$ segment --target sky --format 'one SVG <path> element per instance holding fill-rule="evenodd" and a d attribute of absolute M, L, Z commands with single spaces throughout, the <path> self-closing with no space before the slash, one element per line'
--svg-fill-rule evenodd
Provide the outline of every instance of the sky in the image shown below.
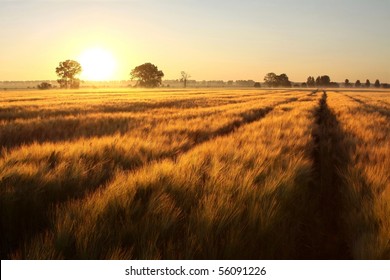
<path fill-rule="evenodd" d="M 262 82 L 267 72 L 286 73 L 292 81 L 306 81 L 308 76 L 329 75 L 333 81 L 341 82 L 347 78 L 351 81 L 370 79 L 373 83 L 377 78 L 382 82 L 390 82 L 390 0 L 246 0 L 237 1 L 221 0 L 182 0 L 78 1 L 0 0 L 0 81 L 11 80 L 49 80 L 56 79 L 55 69 L 61 61 L 68 59 L 77 60 L 83 52 L 93 48 L 100 48 L 109 52 L 117 63 L 112 78 L 119 80 L 128 80 L 132 69 L 141 64 L 151 62 L 164 72 L 166 79 L 179 79 L 181 71 L 187 71 L 194 80 L 228 80 L 251 79 Z"/>

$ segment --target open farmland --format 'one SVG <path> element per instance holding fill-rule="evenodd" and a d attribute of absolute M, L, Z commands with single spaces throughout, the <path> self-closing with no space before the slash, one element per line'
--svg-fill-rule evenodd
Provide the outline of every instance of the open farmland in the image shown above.
<path fill-rule="evenodd" d="M 45 91 L 0 91 L 0 210 L 1 258 L 22 259 L 390 259 L 390 95 L 389 91 L 276 90 L 203 89 L 191 90 L 110 90 Z"/>

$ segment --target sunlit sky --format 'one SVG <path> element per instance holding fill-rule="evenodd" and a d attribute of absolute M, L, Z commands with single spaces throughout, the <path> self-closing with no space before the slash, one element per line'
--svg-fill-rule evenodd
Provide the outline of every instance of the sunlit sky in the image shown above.
<path fill-rule="evenodd" d="M 305 81 L 309 75 L 315 76 L 327 74 L 335 81 L 344 81 L 347 77 L 352 81 L 369 79 L 373 82 L 377 79 L 390 83 L 390 0 L 243 0 L 239 1 L 219 0 L 188 0 L 76 1 L 0 0 L 0 80 L 37 80 L 56 79 L 55 69 L 61 61 L 68 59 L 78 60 L 82 54 L 91 49 L 105 50 L 115 62 L 115 67 L 112 71 L 112 79 L 121 80 L 129 79 L 131 69 L 146 62 L 155 63 L 165 74 L 165 79 L 178 79 L 182 70 L 189 72 L 194 80 L 227 80 L 250 79 L 261 81 L 267 72 L 287 73 L 291 81 Z"/>

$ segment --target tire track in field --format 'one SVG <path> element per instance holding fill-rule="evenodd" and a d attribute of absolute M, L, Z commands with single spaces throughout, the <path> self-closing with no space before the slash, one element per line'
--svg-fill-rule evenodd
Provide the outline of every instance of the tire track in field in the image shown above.
<path fill-rule="evenodd" d="M 370 104 L 356 97 L 351 96 L 346 94 L 343 94 L 347 97 L 356 102 L 360 104 L 362 109 L 366 112 L 371 114 L 376 112 L 384 116 L 385 117 L 390 118 L 390 110 L 386 109 L 386 108 Z"/>
<path fill-rule="evenodd" d="M 211 141 L 218 137 L 223 137 L 235 132 L 239 128 L 245 125 L 251 124 L 252 123 L 258 121 L 266 116 L 278 106 L 298 101 L 300 99 L 293 97 L 295 98 L 289 98 L 283 101 L 275 103 L 273 106 L 269 106 L 262 108 L 255 109 L 241 113 L 241 120 L 237 120 L 222 127 L 210 134 L 201 135 L 203 134 L 197 134 L 193 135 L 194 144 L 183 148 L 171 158 L 176 161 L 179 156 L 185 153 L 206 142 Z"/>
<path fill-rule="evenodd" d="M 307 207 L 302 221 L 303 227 L 303 231 L 301 243 L 301 251 L 298 258 L 303 259 L 351 259 L 352 257 L 343 228 L 342 214 L 343 210 L 342 192 L 347 191 L 344 183 L 338 171 L 342 170 L 349 164 L 350 160 L 348 153 L 348 148 L 343 143 L 344 134 L 334 113 L 330 109 L 327 104 L 327 95 L 324 90 L 321 101 L 320 99 L 317 115 L 317 126 L 318 130 L 313 135 L 315 146 L 313 152 L 313 179 L 305 196 L 307 196 Z"/>
<path fill-rule="evenodd" d="M 0 220 L 0 227 L 2 233 L 0 258 L 7 258 L 16 249 L 25 242 L 29 242 L 33 237 L 49 227 L 51 219 L 51 208 L 73 199 L 83 199 L 86 195 L 103 187 L 112 179 L 113 173 L 112 176 L 105 179 L 95 186 L 90 186 L 84 191 L 80 190 L 67 193 L 56 196 L 51 193 L 51 188 L 40 185 L 40 191 L 39 196 L 35 194 L 31 195 L 21 195 L 12 199 L 8 197 L 7 202 L 14 205 L 7 205 L 19 210 L 15 216 L 2 216 Z M 278 106 L 299 101 L 295 96 L 276 103 L 271 106 L 245 111 L 241 113 L 241 120 L 237 120 L 222 127 L 210 134 L 202 134 L 194 135 L 194 141 L 190 144 L 182 147 L 177 152 L 152 159 L 151 161 L 159 161 L 169 159 L 176 161 L 178 157 L 204 143 L 213 140 L 218 137 L 223 137 L 235 132 L 239 128 L 257 121 L 263 118 Z M 17 220 L 19 225 L 23 225 L 23 230 L 14 227 L 10 228 L 8 221 Z M 142 167 L 145 163 L 139 166 L 123 170 L 127 171 L 134 171 Z M 0 181 L 3 185 L 4 182 Z"/>
<path fill-rule="evenodd" d="M 16 148 L 22 145 L 28 145 L 35 142 L 38 143 L 52 142 L 75 141 L 83 138 L 111 136 L 117 134 L 123 135 L 129 132 L 140 124 L 142 117 L 138 116 L 120 116 L 119 114 L 126 112 L 122 110 L 109 112 L 102 109 L 101 112 L 107 115 L 97 118 L 88 115 L 95 112 L 87 112 L 79 117 L 75 117 L 76 113 L 72 113 L 67 116 L 61 116 L 57 118 L 34 119 L 28 122 L 17 122 L 11 121 L 0 124 L 0 148 L 4 148 L 11 149 Z M 258 97 L 247 100 L 241 100 L 237 102 L 228 103 L 237 106 L 245 105 L 260 98 Z M 202 109 L 215 108 L 222 107 L 229 104 L 224 103 L 221 105 L 203 106 Z M 189 109 L 194 109 L 196 105 L 188 107 L 182 108 L 180 106 L 176 109 L 177 111 Z M 216 114 L 215 110 L 202 115 L 207 116 Z M 132 110 L 136 113 L 149 111 Z M 169 119 L 176 119 L 179 117 L 173 117 Z M 119 115 L 109 115 L 114 113 Z M 54 130 L 47 129 L 52 127 Z"/>
<path fill-rule="evenodd" d="M 211 99 L 212 103 L 206 103 L 207 98 L 198 98 L 181 99 L 174 101 L 168 101 L 170 100 L 153 102 L 143 101 L 131 101 L 127 103 L 125 101 L 116 103 L 110 103 L 102 105 L 95 105 L 91 108 L 84 109 L 77 107 L 72 107 L 64 110 L 42 109 L 36 104 L 29 104 L 26 111 L 24 106 L 11 106 L 0 108 L 0 121 L 9 122 L 19 119 L 31 119 L 38 118 L 42 119 L 80 115 L 84 115 L 100 113 L 124 113 L 133 112 L 140 113 L 152 110 L 176 108 L 179 109 L 209 108 L 221 105 L 221 100 L 214 100 L 219 97 L 212 96 Z M 249 102 L 255 100 L 260 96 L 257 95 L 250 95 L 249 98 L 241 99 L 235 103 L 237 104 Z M 11 103 L 19 100 L 0 100 L 0 103 Z M 234 103 L 224 101 L 224 105 Z M 50 100 L 50 98 L 45 98 L 44 101 Z M 222 95 L 222 99 L 229 99 L 223 96 Z M 35 110 L 27 110 L 32 107 Z M 77 105 L 77 103 L 72 103 L 73 106 Z M 42 99 L 36 99 L 36 101 L 40 101 Z M 268 94 L 264 94 L 261 96 L 265 96 Z M 196 94 L 201 95 L 201 92 Z"/>
<path fill-rule="evenodd" d="M 307 95 L 310 96 L 316 96 L 319 91 L 318 89 L 312 91 Z"/>

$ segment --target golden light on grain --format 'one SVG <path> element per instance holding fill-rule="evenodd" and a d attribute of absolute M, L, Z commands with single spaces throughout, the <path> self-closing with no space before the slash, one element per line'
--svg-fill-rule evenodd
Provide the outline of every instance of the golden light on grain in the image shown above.
<path fill-rule="evenodd" d="M 106 80 L 111 80 L 115 79 L 115 74 L 117 66 L 117 63 L 115 58 L 111 52 L 102 48 L 91 48 L 93 49 L 88 49 L 82 53 L 79 57 L 79 61 L 82 67 L 82 71 L 81 78 L 87 80 L 99 81 Z"/>
<path fill-rule="evenodd" d="M 7 195 L 0 195 L 0 206 L 7 205 L 9 211 L 0 211 L 0 225 L 2 233 L 0 257 L 40 259 L 73 258 L 83 257 L 93 259 L 172 258 L 183 259 L 190 255 L 205 259 L 214 256 L 223 259 L 265 259 L 273 256 L 292 259 L 301 257 L 316 258 L 334 256 L 349 259 L 388 259 L 390 224 L 385 222 L 390 215 L 388 173 L 390 167 L 388 118 L 390 93 L 384 90 L 358 91 L 347 89 L 342 91 L 290 90 L 226 89 L 151 90 L 121 88 L 114 91 L 105 88 L 76 91 L 9 91 L 0 98 L 0 106 L 11 108 L 2 114 L 8 121 L 0 127 L 0 145 L 6 149 L 0 160 L 0 186 L 6 187 Z M 32 221 L 27 232 L 20 223 L 8 221 Z M 302 231 L 301 221 L 316 221 Z M 242 250 L 242 240 L 250 240 L 252 245 Z M 267 237 L 267 245 L 263 247 L 263 239 L 257 236 Z M 334 221 L 343 225 L 339 230 Z M 310 243 L 310 249 L 300 249 Z M 227 238 L 219 238 L 222 231 Z M 340 244 L 348 249 L 340 251 Z M 333 187 L 343 190 L 340 194 Z M 47 225 L 41 233 L 42 224 Z M 359 195 L 363 190 L 367 195 Z"/>

